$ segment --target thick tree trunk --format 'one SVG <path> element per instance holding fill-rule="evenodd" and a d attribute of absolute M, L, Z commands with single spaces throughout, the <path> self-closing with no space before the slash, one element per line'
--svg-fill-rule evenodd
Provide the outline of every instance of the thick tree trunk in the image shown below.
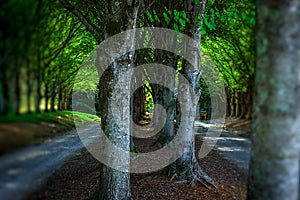
<path fill-rule="evenodd" d="M 131 128 L 130 115 L 130 92 L 132 76 L 129 72 L 130 67 L 133 67 L 133 53 L 124 55 L 117 59 L 110 65 L 109 69 L 105 71 L 101 78 L 100 83 L 104 89 L 101 92 L 101 124 L 103 132 L 109 139 L 113 143 L 127 152 L 127 155 L 123 156 L 119 155 L 111 156 L 115 152 L 108 148 L 105 149 L 106 155 L 111 160 L 113 164 L 121 162 L 123 165 L 124 171 L 120 171 L 111 168 L 105 165 L 104 164 L 100 175 L 99 194 L 99 199 L 124 200 L 131 199 L 130 182 L 130 134 Z M 130 29 L 136 26 L 138 7 L 138 2 L 134 1 L 123 2 L 119 2 L 121 7 L 127 11 L 118 16 L 117 23 L 122 24 L 124 30 Z M 129 34 L 122 42 L 121 40 L 118 48 L 122 49 L 123 48 L 130 45 L 134 45 L 134 38 Z M 109 15 L 113 15 L 115 10 L 115 5 L 109 5 Z M 109 29 L 107 32 L 108 37 L 114 34 L 112 31 L 117 31 Z M 112 101 L 118 102 L 116 106 L 111 106 Z M 97 66 L 99 73 L 103 66 Z M 105 58 L 98 56 L 99 60 Z M 114 92 L 119 94 L 114 96 Z M 115 126 L 117 121 L 119 126 Z M 123 88 L 128 88 L 127 90 Z"/>
<path fill-rule="evenodd" d="M 195 151 L 194 124 L 198 103 L 200 96 L 200 76 L 201 72 L 200 59 L 200 49 L 201 33 L 195 24 L 190 24 L 186 30 L 186 34 L 198 42 L 191 45 L 185 47 L 189 52 L 193 62 L 191 63 L 187 62 L 183 62 L 183 66 L 182 73 L 184 77 L 188 79 L 190 87 L 187 87 L 186 82 L 180 76 L 179 79 L 178 99 L 182 102 L 181 107 L 181 112 L 180 129 L 184 130 L 185 133 L 182 139 L 182 145 L 186 146 L 183 154 L 180 159 L 177 160 L 176 167 L 176 171 L 180 181 L 186 181 L 192 185 L 196 182 L 199 182 L 207 187 L 206 183 L 215 186 L 213 181 L 201 168 L 198 163 L 195 155 Z M 198 5 L 194 5 L 191 8 L 192 2 L 187 2 L 186 6 L 186 10 L 191 21 L 199 14 L 205 13 L 204 12 L 206 1 L 204 0 Z"/>
<path fill-rule="evenodd" d="M 154 99 L 155 106 L 154 110 L 153 123 L 157 130 L 160 130 L 160 136 L 154 144 L 156 146 L 163 146 L 172 140 L 174 136 L 174 112 L 175 108 L 174 101 L 174 96 L 173 92 L 166 88 L 160 85 L 156 85 L 152 84 L 152 88 Z M 168 81 L 172 81 L 176 78 L 174 77 L 170 77 L 172 78 Z M 164 80 L 168 80 L 167 76 Z M 169 85 L 173 85 L 175 84 L 171 84 Z"/>
<path fill-rule="evenodd" d="M 156 84 L 150 84 L 153 92 L 153 97 L 155 106 L 154 110 L 153 123 L 158 129 L 161 129 L 160 133 L 160 137 L 155 141 L 154 145 L 160 147 L 165 145 L 173 139 L 174 135 L 174 121 L 175 105 L 174 98 L 175 94 L 174 93 L 175 81 L 175 76 L 173 77 L 169 74 L 161 74 L 158 76 L 163 76 L 160 81 L 164 81 L 165 85 L 169 85 L 171 88 L 167 88 L 162 85 Z M 155 59 L 155 63 L 161 63 L 167 66 L 172 67 L 175 71 L 177 68 L 177 63 L 175 63 L 175 55 L 172 53 L 160 50 L 156 50 L 154 54 Z"/>
<path fill-rule="evenodd" d="M 122 110 L 117 106 L 113 108 L 109 108 L 112 100 L 112 90 L 121 89 L 118 91 L 123 91 L 125 89 L 113 87 L 117 80 L 122 74 L 117 73 L 117 68 L 123 67 L 117 63 L 125 63 L 129 60 L 123 56 L 113 65 L 110 71 L 102 76 L 101 84 L 106 87 L 100 87 L 107 89 L 102 90 L 101 99 L 101 123 L 102 129 L 105 134 L 108 138 L 110 142 L 119 145 L 117 146 L 128 152 L 128 157 L 120 157 L 120 155 L 116 155 L 115 157 L 111 157 L 112 163 L 118 162 L 121 160 L 124 165 L 128 167 L 128 171 L 130 166 L 129 159 L 130 141 L 129 137 L 130 127 L 130 98 L 129 91 L 125 91 L 127 93 L 119 94 L 122 99 Z M 130 199 L 131 195 L 130 188 L 130 176 L 128 172 L 119 171 L 103 164 L 100 176 L 99 193 L 99 199 Z M 111 149 L 107 148 L 106 147 L 105 151 L 108 157 L 113 153 Z M 117 122 L 123 126 L 123 131 L 116 125 L 116 121 Z M 118 117 L 122 118 L 122 121 L 117 119 L 113 120 L 116 115 L 120 115 Z M 123 84 L 127 84 L 130 82 L 130 78 L 129 81 Z M 117 100 L 118 102 L 121 100 Z"/>
<path fill-rule="evenodd" d="M 299 101 L 300 97 L 300 70 L 299 66 L 300 32 L 300 28 L 299 24 L 300 18 L 300 6 L 299 1 L 277 0 L 266 1 L 258 0 L 257 5 L 258 24 L 257 31 L 257 53 L 256 86 L 257 92 L 255 100 L 254 126 L 252 142 L 252 147 L 248 191 L 248 199 L 296 200 L 299 199 L 299 149 L 300 111 Z"/>

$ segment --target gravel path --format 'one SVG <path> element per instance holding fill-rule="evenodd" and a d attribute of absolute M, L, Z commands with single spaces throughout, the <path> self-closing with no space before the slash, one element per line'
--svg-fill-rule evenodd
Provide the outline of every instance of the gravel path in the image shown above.
<path fill-rule="evenodd" d="M 195 127 L 195 135 L 201 137 L 207 141 L 212 143 L 216 143 L 215 148 L 221 152 L 226 158 L 232 161 L 236 164 L 241 168 L 248 171 L 249 167 L 250 157 L 250 151 L 251 145 L 250 138 L 245 133 L 241 132 L 235 132 L 233 135 L 231 132 L 223 130 L 222 128 L 215 125 L 209 124 L 204 123 L 196 120 Z M 216 137 L 216 132 L 222 133 Z"/>
<path fill-rule="evenodd" d="M 16 200 L 20 199 L 27 194 L 33 191 L 41 185 L 48 176 L 52 174 L 54 170 L 59 168 L 65 160 L 79 150 L 83 148 L 83 145 L 78 136 L 75 130 L 67 132 L 66 134 L 54 138 L 40 145 L 28 147 L 0 157 L 0 200 Z M 96 128 L 99 127 L 97 123 L 93 123 L 79 128 L 86 130 L 87 134 L 85 139 L 89 142 L 93 140 L 97 134 Z"/>

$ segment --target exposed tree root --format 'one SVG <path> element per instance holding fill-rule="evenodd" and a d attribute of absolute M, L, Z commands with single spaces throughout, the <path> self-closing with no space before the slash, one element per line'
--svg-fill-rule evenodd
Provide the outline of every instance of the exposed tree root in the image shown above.
<path fill-rule="evenodd" d="M 209 189 L 210 189 L 210 186 L 213 186 L 214 188 L 218 188 L 217 187 L 212 178 L 209 177 L 200 166 L 196 159 L 191 159 L 193 160 L 189 163 L 179 163 L 178 161 L 176 166 L 177 166 L 175 170 L 176 170 L 173 176 L 173 177 L 176 176 L 178 181 L 178 182 L 187 183 L 193 186 L 198 182 L 200 184 Z"/>
<path fill-rule="evenodd" d="M 150 176 L 145 178 L 146 179 L 152 179 L 160 177 L 165 176 L 169 177 L 170 180 L 178 180 L 174 183 L 179 184 L 188 184 L 192 186 L 195 186 L 197 182 L 198 183 L 208 189 L 211 189 L 211 186 L 215 187 L 213 188 L 218 188 L 214 182 L 202 169 L 197 161 L 194 161 L 192 164 L 188 165 L 184 164 L 184 165 L 179 166 L 174 163 L 163 169 L 155 173 Z"/>

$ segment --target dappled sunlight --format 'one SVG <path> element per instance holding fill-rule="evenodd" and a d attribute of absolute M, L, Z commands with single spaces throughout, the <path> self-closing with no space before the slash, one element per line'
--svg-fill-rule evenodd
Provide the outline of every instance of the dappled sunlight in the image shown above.
<path fill-rule="evenodd" d="M 50 153 L 48 150 L 36 150 L 32 152 L 28 152 L 27 154 L 19 156 L 19 158 L 17 158 L 18 160 L 23 162 L 26 161 L 37 158 L 37 157 L 46 155 Z"/>
<path fill-rule="evenodd" d="M 69 131 L 67 134 L 55 137 L 39 145 L 28 147 L 0 157 L 0 199 L 19 199 L 23 195 L 35 188 L 42 181 L 50 175 L 54 169 L 55 169 L 66 159 L 77 151 L 83 148 L 83 145 L 80 141 L 76 131 Z M 93 141 L 99 136 L 97 131 L 98 123 L 86 125 L 82 127 L 88 134 L 83 138 L 87 144 Z"/>

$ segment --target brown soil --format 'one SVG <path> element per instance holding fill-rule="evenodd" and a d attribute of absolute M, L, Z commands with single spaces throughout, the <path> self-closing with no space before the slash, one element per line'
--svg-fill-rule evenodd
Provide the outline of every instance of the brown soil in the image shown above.
<path fill-rule="evenodd" d="M 131 174 L 131 190 L 133 198 L 137 200 L 153 199 L 157 200 L 162 199 L 167 199 L 171 200 L 176 199 L 188 200 L 205 199 L 246 199 L 247 172 L 239 168 L 234 164 L 224 158 L 215 149 L 204 158 L 199 160 L 200 165 L 209 176 L 214 179 L 218 189 L 207 189 L 200 185 L 192 186 L 185 184 L 179 184 L 164 177 L 154 178 L 149 178 L 151 174 Z M 99 180 L 99 162 L 90 155 L 86 150 L 82 150 L 66 161 L 60 169 L 55 171 L 53 175 L 35 192 L 29 195 L 26 199 L 89 199 L 94 193 L 96 191 Z M 198 150 L 200 146 L 200 140 L 196 139 L 196 150 Z"/>

